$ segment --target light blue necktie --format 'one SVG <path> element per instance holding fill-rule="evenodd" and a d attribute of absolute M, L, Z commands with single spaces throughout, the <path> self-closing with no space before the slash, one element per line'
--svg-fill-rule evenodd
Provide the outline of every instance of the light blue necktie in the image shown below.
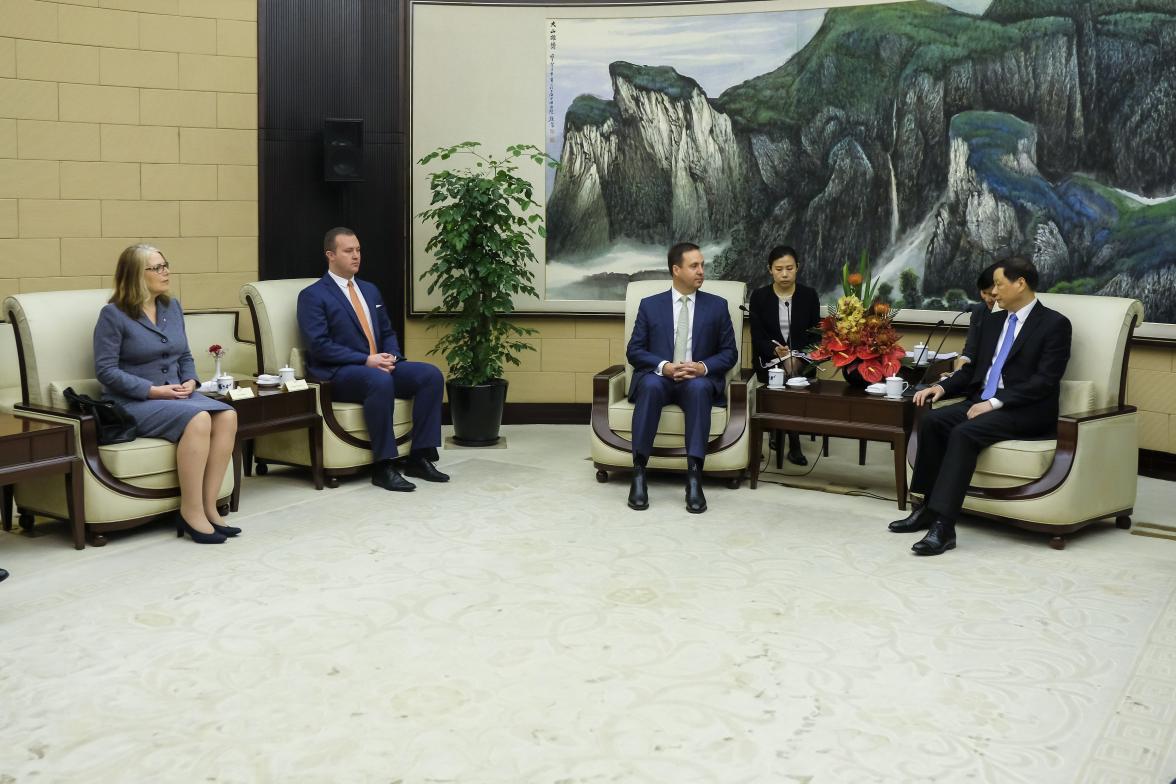
<path fill-rule="evenodd" d="M 1004 339 L 992 364 L 985 386 L 981 395 L 981 400 L 988 400 L 995 396 L 1004 366 L 1015 338 L 1017 319 L 1015 314 L 1009 315 Z"/>

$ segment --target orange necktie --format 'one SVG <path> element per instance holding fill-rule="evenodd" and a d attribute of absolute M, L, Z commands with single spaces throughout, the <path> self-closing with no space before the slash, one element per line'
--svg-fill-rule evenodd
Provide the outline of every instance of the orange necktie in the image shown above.
<path fill-rule="evenodd" d="M 376 346 L 372 332 L 361 302 L 352 281 L 348 281 L 348 291 L 351 302 L 357 317 L 369 344 L 370 354 L 377 354 Z"/>

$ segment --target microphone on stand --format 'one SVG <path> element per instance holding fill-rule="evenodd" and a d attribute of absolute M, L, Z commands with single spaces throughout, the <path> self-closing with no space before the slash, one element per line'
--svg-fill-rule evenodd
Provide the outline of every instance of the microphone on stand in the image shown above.
<path fill-rule="evenodd" d="M 933 360 L 930 357 L 938 358 L 939 352 L 956 323 L 961 316 L 972 312 L 971 308 L 960 311 L 948 325 L 941 340 L 933 354 L 929 356 L 927 367 L 922 376 L 919 383 L 915 386 L 915 390 L 919 391 L 927 387 L 927 377 L 931 369 Z M 944 324 L 942 318 L 938 324 Z"/>
<path fill-rule="evenodd" d="M 917 367 L 925 359 L 929 360 L 928 350 L 929 346 L 929 342 L 937 329 L 946 323 L 943 319 L 939 319 L 932 327 L 923 343 L 923 347 L 922 352 L 915 351 L 914 361 Z"/>

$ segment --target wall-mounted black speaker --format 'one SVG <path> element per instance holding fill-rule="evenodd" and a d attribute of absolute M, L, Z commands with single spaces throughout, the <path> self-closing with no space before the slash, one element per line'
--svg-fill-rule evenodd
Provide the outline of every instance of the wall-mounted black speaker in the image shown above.
<path fill-rule="evenodd" d="M 323 135 L 324 159 L 324 181 L 335 182 L 363 181 L 363 119 L 325 118 L 324 122 Z"/>

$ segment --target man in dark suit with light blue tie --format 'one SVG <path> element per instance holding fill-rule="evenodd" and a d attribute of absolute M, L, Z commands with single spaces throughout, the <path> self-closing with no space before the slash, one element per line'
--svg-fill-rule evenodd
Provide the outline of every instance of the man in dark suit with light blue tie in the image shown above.
<path fill-rule="evenodd" d="M 448 482 L 449 476 L 437 470 L 429 459 L 441 442 L 442 373 L 432 364 L 408 361 L 404 357 L 377 286 L 355 277 L 361 264 L 360 242 L 352 230 L 340 227 L 328 231 L 323 242 L 328 265 L 328 274 L 298 294 L 297 318 L 307 352 L 306 367 L 311 379 L 331 381 L 335 400 L 362 403 L 375 463 L 371 483 L 392 491 L 413 491 L 416 486 L 404 478 L 392 460 L 399 456 L 392 424 L 395 398 L 413 399 L 412 450 L 404 464 L 406 474 L 432 482 Z"/>
<path fill-rule="evenodd" d="M 981 450 L 1002 440 L 1048 437 L 1055 432 L 1059 410 L 1060 384 L 1070 358 L 1072 325 L 1065 316 L 1044 306 L 1035 296 L 1039 274 L 1031 261 L 1016 257 L 997 263 L 993 270 L 996 300 L 1003 310 L 988 314 L 981 325 L 975 360 L 949 377 L 915 395 L 915 405 L 927 405 L 945 396 L 964 395 L 965 401 L 929 411 L 920 421 L 916 459 L 910 489 L 924 495 L 925 503 L 905 519 L 890 523 L 890 531 L 904 533 L 928 529 L 928 533 L 911 548 L 918 555 L 938 555 L 956 546 L 955 524 Z"/>
<path fill-rule="evenodd" d="M 704 258 L 698 245 L 681 242 L 670 249 L 667 260 L 673 283 L 668 291 L 642 299 L 627 348 L 627 360 L 634 368 L 628 399 L 635 404 L 632 422 L 634 472 L 627 505 L 636 511 L 649 508 L 645 472 L 663 407 L 674 402 L 684 410 L 687 460 L 686 510 L 694 514 L 707 510 L 701 483 L 712 405 L 725 406 L 725 376 L 738 359 L 737 346 L 726 300 L 699 290 L 704 280 Z"/>

